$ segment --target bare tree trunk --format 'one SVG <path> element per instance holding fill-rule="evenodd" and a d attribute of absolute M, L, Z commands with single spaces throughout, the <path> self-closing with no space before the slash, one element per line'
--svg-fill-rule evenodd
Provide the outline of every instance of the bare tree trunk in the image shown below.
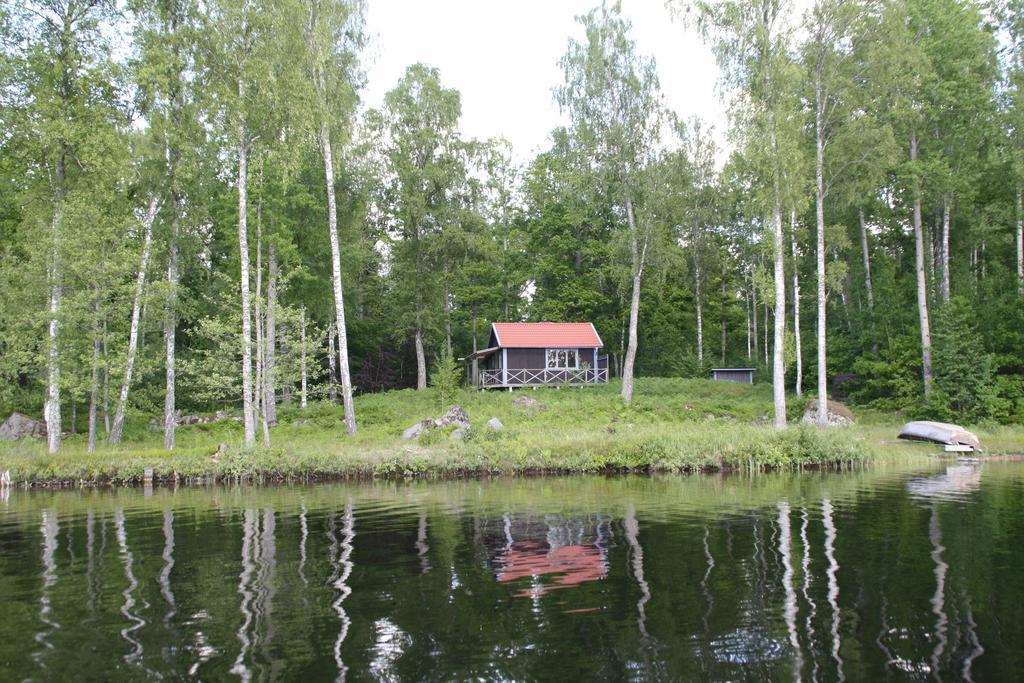
<path fill-rule="evenodd" d="M 449 356 L 453 354 L 452 339 L 451 303 L 451 298 L 447 283 L 444 285 L 444 306 L 445 314 L 446 336 L 446 351 Z"/>
<path fill-rule="evenodd" d="M 335 331 L 334 322 L 329 323 L 328 336 L 329 351 L 328 355 L 329 365 L 329 399 L 332 403 L 337 399 L 336 383 L 337 371 L 336 354 Z"/>
<path fill-rule="evenodd" d="M 754 335 L 752 335 L 751 310 L 751 301 L 750 296 L 745 294 L 746 316 L 747 340 L 747 357 L 749 362 L 752 358 L 752 338 L 756 338 L 756 329 Z"/>
<path fill-rule="evenodd" d="M 695 252 L 694 258 L 695 298 L 697 333 L 697 345 L 698 365 L 699 369 L 703 370 L 704 363 L 703 356 L 703 315 L 702 304 L 701 275 L 699 257 Z"/>
<path fill-rule="evenodd" d="M 726 316 L 727 294 L 725 281 L 723 274 L 722 288 L 721 333 L 721 362 L 724 367 L 726 361 L 727 343 L 727 321 Z"/>
<path fill-rule="evenodd" d="M 1015 237 L 1017 274 L 1018 280 L 1018 290 L 1020 295 L 1024 297 L 1024 210 L 1022 210 L 1022 192 L 1020 187 L 1018 186 L 1016 194 L 1016 233 Z"/>
<path fill-rule="evenodd" d="M 775 295 L 773 367 L 773 395 L 775 426 L 780 429 L 785 429 L 787 425 L 786 412 L 784 346 L 786 293 L 785 288 L 783 220 L 780 193 L 776 185 L 774 215 L 774 271 Z"/>
<path fill-rule="evenodd" d="M 917 282 L 917 296 L 920 325 L 922 360 L 924 392 L 925 398 L 930 394 L 932 387 L 932 367 L 931 338 L 928 308 L 928 289 L 925 265 L 925 248 L 921 209 L 921 192 L 915 180 L 913 191 L 913 224 L 915 240 L 915 262 Z M 910 142 L 910 159 L 912 163 L 917 161 L 918 143 L 916 132 L 912 132 Z"/>
<path fill-rule="evenodd" d="M 873 311 L 874 299 L 873 294 L 867 229 L 863 209 L 858 209 L 860 228 L 862 252 L 865 281 L 866 294 L 869 311 Z"/>
<path fill-rule="evenodd" d="M 254 317 L 256 338 L 255 349 L 256 357 L 255 362 L 254 407 L 257 424 L 261 431 L 265 448 L 270 446 L 270 436 L 266 416 L 265 393 L 265 350 L 262 272 L 263 274 L 262 254 L 262 168 L 260 174 L 260 193 L 257 205 L 257 237 Z"/>
<path fill-rule="evenodd" d="M 94 305 L 95 317 L 93 331 L 93 347 L 88 424 L 88 444 L 87 449 L 89 453 L 95 452 L 97 441 L 97 412 L 99 396 L 99 366 L 101 347 L 100 301 L 98 285 L 96 289 Z"/>
<path fill-rule="evenodd" d="M 301 409 L 306 409 L 308 402 L 307 353 L 306 330 L 306 311 L 305 306 L 302 306 L 300 314 L 300 331 L 301 353 L 300 367 L 301 371 L 301 382 L 300 405 Z"/>
<path fill-rule="evenodd" d="M 753 338 L 753 350 L 755 359 L 760 363 L 759 335 L 761 334 L 759 326 L 758 315 L 757 286 L 752 270 L 750 275 L 751 291 L 752 324 Z"/>
<path fill-rule="evenodd" d="M 828 427 L 827 358 L 827 306 L 824 205 L 825 198 L 824 179 L 824 111 L 825 104 L 821 84 L 821 68 L 819 63 L 816 81 L 816 170 L 815 174 L 816 190 L 816 242 L 817 332 L 817 423 L 820 428 Z"/>
<path fill-rule="evenodd" d="M 139 328 L 144 290 L 152 239 L 152 228 L 159 206 L 159 198 L 152 194 L 144 221 L 143 247 L 137 277 L 124 375 L 111 431 L 108 438 L 110 444 L 119 444 L 122 437 L 127 403 L 133 372 L 139 336 Z"/>
<path fill-rule="evenodd" d="M 61 444 L 60 377 L 59 336 L 59 323 L 58 319 L 62 294 L 62 290 L 59 266 L 59 229 L 62 209 L 59 205 L 54 214 L 52 226 L 52 241 L 50 259 L 48 266 L 50 287 L 48 337 L 47 367 L 48 373 L 47 397 L 44 407 L 44 417 L 47 429 L 48 453 L 53 454 L 59 452 Z M 58 202 L 62 201 L 62 181 L 58 189 Z"/>
<path fill-rule="evenodd" d="M 328 201 L 328 217 L 332 262 L 332 283 L 335 302 L 335 318 L 337 327 L 339 360 L 338 367 L 341 383 L 346 431 L 350 436 L 356 434 L 356 420 L 349 363 L 343 292 L 340 250 L 337 222 L 337 209 L 332 145 L 328 126 L 326 120 L 321 123 L 320 137 L 325 170 Z M 320 77 L 322 87 L 322 73 Z"/>
<path fill-rule="evenodd" d="M 950 296 L 950 205 L 948 197 L 944 197 L 943 201 L 941 259 L 941 296 L 944 303 L 949 301 Z"/>
<path fill-rule="evenodd" d="M 275 245 L 271 241 L 268 245 L 268 275 L 265 344 L 264 371 L 264 406 L 265 420 L 269 426 L 276 426 L 277 422 L 276 405 L 276 316 L 278 268 Z"/>
<path fill-rule="evenodd" d="M 108 347 L 108 320 L 104 315 L 103 324 L 102 352 L 103 358 L 102 405 L 104 416 L 104 426 L 105 434 L 109 435 L 111 428 L 110 422 L 109 399 L 109 373 L 110 369 Z"/>
<path fill-rule="evenodd" d="M 794 326 L 796 363 L 795 392 L 798 397 L 802 396 L 802 351 L 800 321 L 800 294 L 798 254 L 795 228 L 795 210 L 791 210 L 791 244 L 793 264 L 793 322 Z"/>
<path fill-rule="evenodd" d="M 414 341 L 417 366 L 417 390 L 425 390 L 427 385 L 426 376 L 426 369 L 425 354 L 422 333 L 417 325 L 414 337 Z"/>
<path fill-rule="evenodd" d="M 256 444 L 256 417 L 254 408 L 252 342 L 252 328 L 250 290 L 250 269 L 247 224 L 247 160 L 248 149 L 247 132 L 243 124 L 239 132 L 237 185 L 238 189 L 238 220 L 240 259 L 240 278 L 242 318 L 242 377 L 244 440 L 245 447 L 250 448 Z M 239 90 L 244 90 L 240 81 Z"/>
<path fill-rule="evenodd" d="M 177 318 L 176 314 L 178 281 L 179 277 L 177 260 L 178 256 L 178 247 L 179 223 L 183 205 L 180 195 L 175 194 L 167 263 L 168 297 L 165 311 L 164 328 L 165 354 L 165 390 L 164 413 L 164 450 L 173 450 L 175 446 L 175 434 L 177 422 L 176 407 L 176 332 Z"/>
<path fill-rule="evenodd" d="M 640 247 L 638 229 L 631 197 L 626 199 L 627 218 L 629 223 L 632 264 L 632 290 L 629 321 L 628 342 L 622 376 L 622 385 L 621 396 L 627 405 L 631 405 L 634 385 L 634 369 L 637 350 L 638 336 L 638 322 L 640 301 L 641 285 L 646 250 L 646 246 Z"/>

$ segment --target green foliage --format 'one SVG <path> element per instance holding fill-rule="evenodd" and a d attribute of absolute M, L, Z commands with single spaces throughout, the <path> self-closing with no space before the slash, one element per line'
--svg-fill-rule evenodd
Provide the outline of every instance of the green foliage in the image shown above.
<path fill-rule="evenodd" d="M 1007 408 L 999 398 L 993 380 L 993 363 L 991 355 L 985 352 L 971 305 L 962 297 L 954 297 L 940 309 L 935 328 L 935 390 L 925 407 L 935 416 L 971 422 L 1006 414 Z"/>
<path fill-rule="evenodd" d="M 431 384 L 437 392 L 442 412 L 451 407 L 454 398 L 460 393 L 463 368 L 455 359 L 451 351 L 446 349 L 437 358 L 430 376 Z"/>

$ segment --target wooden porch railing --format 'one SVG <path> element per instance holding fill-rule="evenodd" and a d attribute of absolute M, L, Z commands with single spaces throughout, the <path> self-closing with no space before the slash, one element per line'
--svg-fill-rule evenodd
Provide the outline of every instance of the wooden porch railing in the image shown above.
<path fill-rule="evenodd" d="M 555 385 L 563 384 L 574 385 L 581 385 L 603 383 L 608 382 L 608 368 L 588 368 L 584 369 L 511 369 L 507 371 L 507 378 L 503 369 L 481 370 L 479 377 L 479 387 L 484 388 Z"/>

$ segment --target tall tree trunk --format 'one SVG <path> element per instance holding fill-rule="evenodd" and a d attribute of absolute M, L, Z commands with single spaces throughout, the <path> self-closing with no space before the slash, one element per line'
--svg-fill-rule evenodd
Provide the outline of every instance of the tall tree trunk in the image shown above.
<path fill-rule="evenodd" d="M 921 207 L 921 193 L 918 182 L 914 179 L 913 196 L 913 225 L 915 240 L 915 263 L 917 283 L 917 295 L 921 342 L 924 394 L 926 398 L 931 392 L 933 379 L 932 372 L 931 338 L 928 307 L 928 286 L 925 265 L 925 246 Z M 918 141 L 916 132 L 911 132 L 910 141 L 910 162 L 917 162 L 918 148 Z"/>
<path fill-rule="evenodd" d="M 345 414 L 346 433 L 353 436 L 356 432 L 356 420 L 350 371 L 344 304 L 340 250 L 337 222 L 337 207 L 335 191 L 335 180 L 331 139 L 326 120 L 321 123 L 320 138 L 325 171 L 328 202 L 328 222 L 332 264 L 332 282 L 335 305 L 335 319 L 337 328 L 339 360 L 338 367 L 341 383 L 343 405 Z"/>
<path fill-rule="evenodd" d="M 721 291 L 722 298 L 721 321 L 721 362 L 724 367 L 726 361 L 727 343 L 727 328 L 726 309 L 728 301 L 727 296 L 727 292 L 725 280 L 723 275 Z"/>
<path fill-rule="evenodd" d="M 88 423 L 88 444 L 87 449 L 89 453 L 95 452 L 97 441 L 97 414 L 99 398 L 99 367 L 101 348 L 101 332 L 99 287 L 97 285 L 95 293 L 94 308 L 95 316 L 93 330 L 93 351 L 91 372 L 90 395 Z"/>
<path fill-rule="evenodd" d="M 443 289 L 446 332 L 446 352 L 450 357 L 453 353 L 452 341 L 451 298 L 447 283 L 447 281 Z"/>
<path fill-rule="evenodd" d="M 329 367 L 329 399 L 332 403 L 336 401 L 337 397 L 337 385 L 336 381 L 337 375 L 336 347 L 335 338 L 335 324 L 333 321 L 329 323 L 328 336 L 329 351 L 328 355 Z"/>
<path fill-rule="evenodd" d="M 265 420 L 269 426 L 277 426 L 276 399 L 276 317 L 278 268 L 275 245 L 271 241 L 268 245 L 268 270 L 267 303 L 265 326 L 264 386 L 264 406 Z"/>
<path fill-rule="evenodd" d="M 748 361 L 752 361 L 752 334 L 751 311 L 751 303 L 749 294 L 744 293 L 745 304 L 746 308 L 746 327 L 747 355 Z"/>
<path fill-rule="evenodd" d="M 750 275 L 752 320 L 753 344 L 753 353 L 756 360 L 760 362 L 759 338 L 760 332 L 758 316 L 757 286 L 752 269 Z"/>
<path fill-rule="evenodd" d="M 418 325 L 414 334 L 414 342 L 417 365 L 417 390 L 421 391 L 426 389 L 426 367 L 424 346 L 422 332 Z"/>
<path fill-rule="evenodd" d="M 263 306 L 262 221 L 262 169 L 261 167 L 257 211 L 257 236 L 254 317 L 256 339 L 255 346 L 256 357 L 255 361 L 254 408 L 257 424 L 262 434 L 264 446 L 270 447 L 270 436 L 266 417 L 265 394 L 265 347 Z"/>
<path fill-rule="evenodd" d="M 306 310 L 303 304 L 300 314 L 300 332 L 301 354 L 300 364 L 301 380 L 300 406 L 303 410 L 307 408 L 308 401 L 307 356 L 306 327 Z"/>
<path fill-rule="evenodd" d="M 152 242 L 152 228 L 159 206 L 159 198 L 152 194 L 143 225 L 143 247 L 137 276 L 124 376 L 111 431 L 108 438 L 110 444 L 119 444 L 122 437 L 128 397 L 132 378 L 139 336 L 139 327 L 145 283 Z"/>
<path fill-rule="evenodd" d="M 784 262 L 784 243 L 781 195 L 776 185 L 774 215 L 774 271 L 775 295 L 773 367 L 773 395 L 775 426 L 780 429 L 785 429 L 787 425 L 786 412 L 784 347 L 786 292 Z"/>
<path fill-rule="evenodd" d="M 949 301 L 950 297 L 950 205 L 948 197 L 943 197 L 941 263 L 941 296 L 944 303 Z"/>
<path fill-rule="evenodd" d="M 60 367 L 59 344 L 59 316 L 62 293 L 61 279 L 59 267 L 59 232 L 61 216 L 62 189 L 58 190 L 58 206 L 54 213 L 52 228 L 52 240 L 48 276 L 50 287 L 47 364 L 47 396 L 44 407 L 44 415 L 47 431 L 48 453 L 53 454 L 59 452 L 61 444 Z"/>
<path fill-rule="evenodd" d="M 1022 209 L 1022 191 L 1019 185 L 1016 194 L 1016 233 L 1015 237 L 1016 255 L 1016 266 L 1018 281 L 1018 290 L 1020 295 L 1024 297 L 1024 209 Z"/>
<path fill-rule="evenodd" d="M 802 396 L 802 350 L 800 320 L 800 293 L 798 252 L 797 247 L 795 219 L 795 210 L 791 210 L 791 242 L 793 265 L 793 322 L 794 326 L 796 363 L 795 392 L 798 397 Z"/>
<path fill-rule="evenodd" d="M 179 193 L 174 193 L 173 214 L 171 221 L 171 235 L 168 247 L 167 265 L 168 296 L 165 310 L 164 327 L 165 357 L 165 372 L 164 431 L 164 450 L 174 450 L 177 420 L 176 407 L 176 354 L 177 294 L 179 277 L 178 268 L 178 240 L 181 214 L 183 210 L 183 199 Z"/>
<path fill-rule="evenodd" d="M 646 247 L 639 244 L 639 237 L 632 199 L 626 198 L 627 219 L 629 224 L 632 266 L 632 290 L 629 321 L 628 342 L 622 376 L 622 385 L 621 396 L 627 405 L 631 405 L 634 385 L 634 369 L 637 351 L 638 333 L 638 323 L 642 277 L 645 257 Z"/>
<path fill-rule="evenodd" d="M 820 428 L 828 427 L 827 386 L 827 306 L 824 205 L 825 199 L 824 176 L 824 110 L 825 104 L 821 83 L 821 67 L 819 64 L 816 81 L 816 169 L 815 173 L 816 191 L 816 242 L 817 332 L 817 423 Z"/>
<path fill-rule="evenodd" d="M 109 399 L 109 388 L 110 380 L 109 376 L 110 368 L 108 346 L 108 320 L 104 315 L 103 324 L 102 352 L 103 358 L 102 406 L 104 415 L 104 426 L 105 434 L 109 435 L 111 428 L 110 422 Z"/>
<path fill-rule="evenodd" d="M 694 258 L 695 297 L 697 332 L 697 346 L 698 366 L 701 371 L 703 371 L 704 362 L 703 357 L 703 314 L 702 305 L 701 274 L 699 257 L 695 252 Z"/>
<path fill-rule="evenodd" d="M 860 229 L 862 253 L 865 282 L 865 287 L 867 300 L 869 311 L 873 311 L 874 301 L 872 283 L 867 229 L 863 210 L 862 208 L 858 210 Z"/>
<path fill-rule="evenodd" d="M 242 386 L 244 437 L 244 444 L 246 448 L 254 447 L 256 439 L 256 416 L 254 408 L 252 342 L 252 328 L 250 290 L 250 266 L 247 227 L 247 166 L 248 144 L 246 127 L 242 124 L 239 131 L 237 187 L 238 185 L 238 219 L 240 262 L 240 275 L 242 327 Z M 243 86 L 240 82 L 239 91 L 243 92 Z"/>

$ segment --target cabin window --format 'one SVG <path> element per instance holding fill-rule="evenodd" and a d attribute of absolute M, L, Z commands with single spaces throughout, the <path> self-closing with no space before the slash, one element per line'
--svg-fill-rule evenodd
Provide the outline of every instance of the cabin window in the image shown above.
<path fill-rule="evenodd" d="M 577 349 L 547 349 L 546 354 L 546 369 L 575 369 L 579 367 L 579 358 Z"/>

